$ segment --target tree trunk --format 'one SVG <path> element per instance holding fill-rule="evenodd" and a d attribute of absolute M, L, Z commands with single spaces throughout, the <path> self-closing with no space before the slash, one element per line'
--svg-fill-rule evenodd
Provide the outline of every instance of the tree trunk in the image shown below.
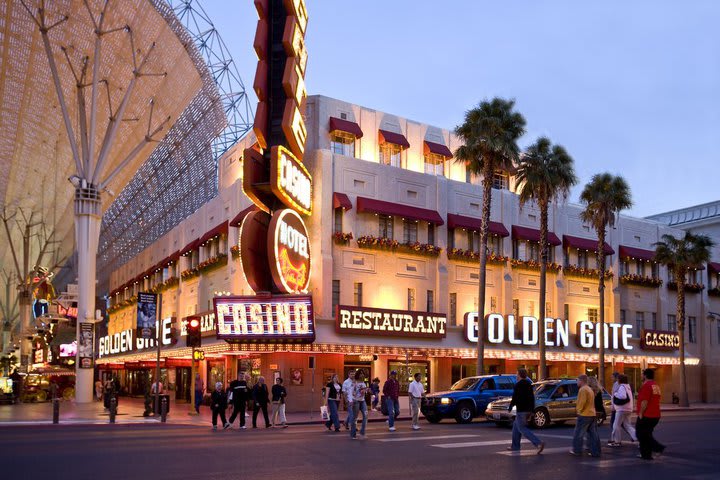
<path fill-rule="evenodd" d="M 677 268 L 676 271 L 677 297 L 677 326 L 680 344 L 679 346 L 680 364 L 680 391 L 679 406 L 684 407 L 689 407 L 689 399 L 687 387 L 685 357 L 685 294 L 684 290 L 685 284 L 685 270 Z"/>
<path fill-rule="evenodd" d="M 604 300 L 605 282 L 604 276 L 605 274 L 605 254 L 604 250 L 605 238 L 605 226 L 598 233 L 598 247 L 597 258 L 599 274 L 599 310 L 598 315 L 599 319 L 598 352 L 598 379 L 601 386 L 605 386 L 605 333 L 604 329 L 605 323 Z"/>
<path fill-rule="evenodd" d="M 482 182 L 483 190 L 483 201 L 482 222 L 480 231 L 479 246 L 479 275 L 478 298 L 478 333 L 477 356 L 477 375 L 484 375 L 484 343 L 485 313 L 486 281 L 487 253 L 487 243 L 491 208 L 492 182 L 492 163 L 486 159 Z"/>
<path fill-rule="evenodd" d="M 539 317 L 540 332 L 539 337 L 539 364 L 538 379 L 544 379 L 548 377 L 546 357 L 545 331 L 546 303 L 547 264 L 548 262 L 548 243 L 547 239 L 548 233 L 548 201 L 543 199 L 539 202 L 540 210 L 540 238 L 541 260 L 540 270 Z"/>

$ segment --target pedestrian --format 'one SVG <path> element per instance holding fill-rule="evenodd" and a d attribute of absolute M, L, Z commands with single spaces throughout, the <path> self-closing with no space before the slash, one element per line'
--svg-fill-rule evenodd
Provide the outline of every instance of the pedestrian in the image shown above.
<path fill-rule="evenodd" d="M 587 435 L 590 452 L 589 455 L 593 457 L 600 457 L 600 441 L 598 435 L 597 428 L 596 413 L 594 403 L 595 394 L 588 384 L 588 376 L 584 374 L 577 377 L 577 383 L 579 390 L 576 405 L 576 409 L 577 415 L 575 429 L 573 437 L 573 447 L 569 453 L 576 456 L 582 455 L 583 451 L 583 440 Z"/>
<path fill-rule="evenodd" d="M 258 413 L 262 410 L 266 428 L 270 428 L 271 426 L 268 414 L 268 410 L 269 392 L 263 376 L 260 376 L 257 383 L 253 386 L 252 395 L 254 405 L 253 408 L 253 428 L 257 428 L 257 419 Z"/>
<path fill-rule="evenodd" d="M 102 382 L 99 378 L 98 380 L 96 380 L 94 385 L 95 389 L 96 401 L 102 401 L 103 391 L 103 386 Z"/>
<path fill-rule="evenodd" d="M 10 378 L 12 381 L 12 387 L 13 403 L 16 404 L 22 402 L 23 378 L 16 367 L 13 372 L 10 376 Z"/>
<path fill-rule="evenodd" d="M 380 379 L 376 377 L 372 381 L 370 388 L 372 395 L 372 400 L 371 404 L 372 410 L 378 410 L 378 405 L 380 398 Z"/>
<path fill-rule="evenodd" d="M 391 432 L 396 430 L 394 424 L 396 419 L 399 415 L 399 383 L 397 380 L 397 371 L 391 370 L 389 379 L 384 383 L 382 391 L 386 402 L 388 414 L 388 425 Z"/>
<path fill-rule="evenodd" d="M 203 399 L 204 393 L 204 386 L 199 373 L 197 373 L 195 379 L 194 403 L 196 413 L 200 414 L 200 407 Z"/>
<path fill-rule="evenodd" d="M 235 420 L 239 415 L 240 419 L 240 429 L 246 429 L 245 423 L 245 413 L 248 396 L 248 388 L 245 373 L 239 372 L 237 378 L 231 382 L 228 389 L 228 395 L 231 396 L 231 403 L 234 408 L 229 420 L 229 424 L 232 426 Z"/>
<path fill-rule="evenodd" d="M 333 373 L 331 380 L 326 386 L 326 403 L 329 413 L 329 419 L 325 424 L 329 431 L 334 424 L 335 433 L 340 431 L 340 424 L 338 412 L 339 405 L 342 395 L 342 386 L 339 382 L 338 375 Z"/>
<path fill-rule="evenodd" d="M 352 439 L 357 439 L 357 421 L 359 414 L 362 413 L 363 417 L 360 432 L 360 438 L 365 440 L 365 433 L 367 422 L 367 406 L 365 398 L 367 387 L 364 381 L 364 374 L 362 370 L 358 369 L 355 374 L 352 393 L 352 411 L 353 413 L 351 422 L 350 435 Z"/>
<path fill-rule="evenodd" d="M 618 383 L 618 387 L 612 397 L 612 402 L 614 409 L 615 418 L 611 426 L 611 440 L 608 445 L 612 447 L 617 447 L 621 446 L 622 436 L 622 429 L 624 428 L 635 442 L 636 438 L 636 433 L 630 422 L 630 418 L 634 409 L 633 395 L 628 383 L 628 379 L 626 375 L 619 375 Z"/>
<path fill-rule="evenodd" d="M 537 454 L 541 454 L 544 449 L 545 445 L 528 427 L 528 423 L 535 407 L 535 400 L 532 382 L 528 377 L 528 371 L 524 368 L 519 368 L 517 372 L 516 382 L 514 386 L 512 398 L 507 410 L 510 411 L 515 407 L 516 413 L 512 429 L 512 443 L 508 450 L 513 451 L 519 451 L 521 448 L 521 439 L 523 435 L 537 448 Z"/>
<path fill-rule="evenodd" d="M 223 425 L 223 429 L 227 429 L 231 426 L 226 420 L 225 411 L 227 408 L 227 395 L 223 388 L 223 382 L 217 382 L 214 390 L 211 395 L 211 400 L 212 422 L 213 430 L 217 430 L 217 420 L 218 414 Z"/>
<path fill-rule="evenodd" d="M 347 413 L 346 419 L 344 423 L 346 430 L 349 430 L 352 413 L 352 389 L 354 382 L 354 378 L 356 371 L 355 369 L 349 369 L 347 379 L 343 382 L 342 386 L 342 390 L 345 394 L 345 405 Z"/>
<path fill-rule="evenodd" d="M 659 443 L 654 437 L 653 432 L 659 421 L 661 416 L 660 407 L 661 389 L 654 381 L 654 370 L 650 369 L 645 369 L 642 373 L 643 383 L 638 393 L 637 402 L 638 403 L 637 410 L 636 433 L 640 448 L 640 453 L 637 457 L 647 460 L 653 460 L 652 453 L 660 454 L 664 452 L 665 446 Z"/>
<path fill-rule="evenodd" d="M 602 387 L 601 387 L 597 377 L 589 377 L 588 382 L 588 386 L 592 389 L 594 396 L 594 407 L 596 412 L 596 416 L 600 424 L 606 420 L 606 414 L 604 404 L 604 400 L 602 395 L 603 391 Z"/>
<path fill-rule="evenodd" d="M 278 419 L 282 428 L 287 428 L 286 417 L 285 413 L 287 392 L 285 387 L 283 385 L 283 379 L 279 377 L 276 380 L 276 384 L 271 388 L 272 398 L 272 426 L 275 427 Z"/>
<path fill-rule="evenodd" d="M 424 386 L 421 382 L 421 375 L 419 372 L 414 374 L 414 380 L 410 384 L 408 390 L 409 400 L 412 417 L 412 424 L 411 428 L 414 430 L 420 430 L 419 421 L 419 416 L 422 399 L 425 393 Z"/>

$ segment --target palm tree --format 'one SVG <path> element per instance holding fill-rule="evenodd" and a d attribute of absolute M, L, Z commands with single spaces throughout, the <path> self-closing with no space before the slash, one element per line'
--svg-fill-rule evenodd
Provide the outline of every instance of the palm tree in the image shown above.
<path fill-rule="evenodd" d="M 540 244 L 541 258 L 539 303 L 540 307 L 539 318 L 542 326 L 546 315 L 546 277 L 549 248 L 548 241 L 548 215 L 549 203 L 561 197 L 566 199 L 572 186 L 576 184 L 578 179 L 575 174 L 573 159 L 561 145 L 553 145 L 547 137 L 540 137 L 534 144 L 529 147 L 521 158 L 517 169 L 516 180 L 520 186 L 519 197 L 521 207 L 529 201 L 534 201 L 540 209 Z M 545 336 L 539 335 L 539 379 L 547 378 L 547 370 Z"/>
<path fill-rule="evenodd" d="M 683 237 L 679 239 L 667 234 L 662 236 L 662 240 L 654 244 L 656 249 L 655 256 L 656 261 L 672 269 L 677 287 L 677 311 L 676 320 L 680 343 L 679 349 L 680 355 L 680 379 L 681 385 L 680 406 L 689 407 L 689 402 L 686 379 L 684 335 L 685 329 L 685 295 L 686 275 L 689 270 L 696 268 L 710 259 L 710 249 L 714 246 L 714 242 L 707 236 L 699 234 L 697 235 L 687 231 Z"/>
<path fill-rule="evenodd" d="M 605 288 L 605 254 L 604 247 L 607 227 L 613 227 L 619 212 L 632 206 L 632 202 L 630 189 L 624 178 L 607 173 L 594 175 L 591 180 L 584 188 L 580 196 L 581 202 L 585 204 L 585 209 L 581 214 L 581 219 L 592 226 L 598 235 L 598 246 L 596 254 L 599 276 L 599 327 L 598 377 L 603 386 L 605 381 L 605 350 L 604 346 L 605 338 L 604 294 Z"/>
<path fill-rule="evenodd" d="M 458 148 L 455 153 L 456 160 L 465 164 L 467 170 L 473 175 L 482 175 L 483 200 L 482 221 L 480 231 L 478 317 L 477 374 L 484 374 L 484 325 L 488 228 L 490 217 L 493 176 L 496 171 L 512 172 L 519 155 L 518 139 L 524 134 L 525 120 L 523 116 L 514 110 L 515 101 L 495 97 L 489 101 L 485 100 L 476 107 L 466 112 L 464 122 L 455 129 L 456 135 L 463 141 L 463 145 Z"/>

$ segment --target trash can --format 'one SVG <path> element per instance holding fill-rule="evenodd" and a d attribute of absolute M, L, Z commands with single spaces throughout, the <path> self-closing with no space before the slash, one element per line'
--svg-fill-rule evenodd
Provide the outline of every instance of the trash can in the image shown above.
<path fill-rule="evenodd" d="M 162 409 L 162 406 L 163 398 L 166 400 L 167 404 L 167 413 L 171 412 L 170 411 L 170 395 L 168 394 L 160 394 L 159 397 L 159 404 L 158 408 Z M 160 411 L 155 412 L 155 395 L 151 395 L 152 401 L 153 414 L 154 413 L 159 414 L 162 412 Z"/>

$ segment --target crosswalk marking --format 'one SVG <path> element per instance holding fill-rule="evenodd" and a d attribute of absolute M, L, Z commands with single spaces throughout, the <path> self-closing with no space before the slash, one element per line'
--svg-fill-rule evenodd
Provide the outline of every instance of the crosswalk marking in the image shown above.
<path fill-rule="evenodd" d="M 451 443 L 437 444 L 429 445 L 432 447 L 449 449 L 454 448 L 461 448 L 476 447 L 487 446 L 508 445 L 512 444 L 510 440 L 496 440 L 492 441 L 466 442 Z M 531 443 L 528 441 L 523 439 L 523 443 Z"/>
<path fill-rule="evenodd" d="M 496 453 L 499 454 L 509 456 L 538 456 L 536 448 L 528 448 L 526 449 L 522 449 L 518 451 L 511 451 L 505 450 Z M 569 448 L 565 447 L 556 447 L 552 448 L 545 448 L 542 453 L 543 455 L 546 454 L 559 453 L 563 451 L 567 452 Z"/>
<path fill-rule="evenodd" d="M 399 437 L 401 438 L 387 438 L 377 439 L 378 441 L 383 442 L 401 442 L 412 441 L 435 440 L 445 439 L 462 438 L 473 438 L 480 437 L 480 435 L 472 434 L 458 434 L 456 435 L 425 436 Z"/>

